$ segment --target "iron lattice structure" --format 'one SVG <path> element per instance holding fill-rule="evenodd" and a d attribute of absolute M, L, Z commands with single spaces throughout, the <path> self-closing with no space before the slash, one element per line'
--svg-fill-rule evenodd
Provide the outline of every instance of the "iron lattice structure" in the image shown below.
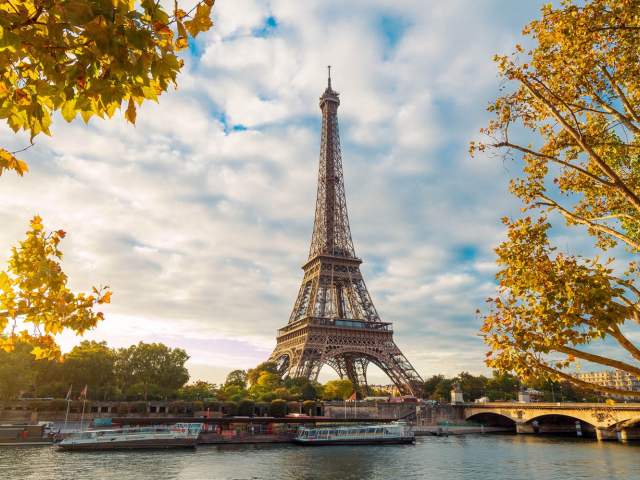
<path fill-rule="evenodd" d="M 288 324 L 278 331 L 276 348 L 269 359 L 278 364 L 280 374 L 294 377 L 305 376 L 315 382 L 323 365 L 330 365 L 341 378 L 347 378 L 368 393 L 367 368 L 371 362 L 384 371 L 402 394 L 421 395 L 423 381 L 394 342 L 392 324 L 382 322 L 372 302 L 359 268 L 362 260 L 356 256 L 349 226 L 343 177 L 337 111 L 340 102 L 339 93 L 333 90 L 329 75 L 328 86 L 320 99 L 322 114 L 322 127 L 317 196 L 314 225 L 308 261 L 302 266 L 304 277 Z"/>

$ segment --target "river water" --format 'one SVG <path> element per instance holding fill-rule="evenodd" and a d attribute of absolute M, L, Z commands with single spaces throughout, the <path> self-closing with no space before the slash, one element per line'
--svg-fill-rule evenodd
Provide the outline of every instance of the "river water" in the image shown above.
<path fill-rule="evenodd" d="M 304 447 L 292 444 L 242 445 L 203 445 L 194 450 L 98 452 L 61 452 L 55 447 L 0 447 L 0 479 L 121 479 L 125 480 L 240 479 L 377 479 L 507 479 L 511 480 L 554 479 L 640 479 L 640 443 L 599 442 L 591 439 L 566 438 L 525 435 L 468 435 L 444 437 L 419 437 L 416 445 Z"/>

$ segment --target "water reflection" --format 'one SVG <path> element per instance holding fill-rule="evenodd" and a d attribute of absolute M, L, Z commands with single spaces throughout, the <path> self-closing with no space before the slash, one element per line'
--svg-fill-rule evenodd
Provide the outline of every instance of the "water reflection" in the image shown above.
<path fill-rule="evenodd" d="M 640 478 L 640 466 L 637 461 L 640 443 L 599 442 L 589 439 L 548 437 L 528 435 L 421 437 L 416 445 L 302 447 L 290 444 L 202 446 L 195 450 L 119 452 L 62 452 L 53 447 L 7 447 L 0 449 L 0 478 L 38 479 L 61 478 L 146 480 L 221 479 L 392 479 L 457 478 L 490 479 L 501 478 L 517 480 L 547 479 L 551 478 L 618 479 Z"/>

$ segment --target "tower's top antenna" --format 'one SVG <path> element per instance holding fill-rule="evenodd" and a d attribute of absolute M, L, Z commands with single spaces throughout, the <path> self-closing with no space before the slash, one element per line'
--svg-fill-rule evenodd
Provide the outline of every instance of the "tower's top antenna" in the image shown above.
<path fill-rule="evenodd" d="M 331 89 L 331 80 L 330 71 L 331 67 L 329 64 L 328 69 L 328 88 Z"/>

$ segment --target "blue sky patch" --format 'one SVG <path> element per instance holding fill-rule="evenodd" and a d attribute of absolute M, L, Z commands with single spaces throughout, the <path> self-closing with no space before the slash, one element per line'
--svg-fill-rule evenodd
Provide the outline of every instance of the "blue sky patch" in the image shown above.
<path fill-rule="evenodd" d="M 260 37 L 267 37 L 273 34 L 277 30 L 278 26 L 276 19 L 271 15 L 266 21 L 262 29 L 255 32 L 253 36 Z"/>

